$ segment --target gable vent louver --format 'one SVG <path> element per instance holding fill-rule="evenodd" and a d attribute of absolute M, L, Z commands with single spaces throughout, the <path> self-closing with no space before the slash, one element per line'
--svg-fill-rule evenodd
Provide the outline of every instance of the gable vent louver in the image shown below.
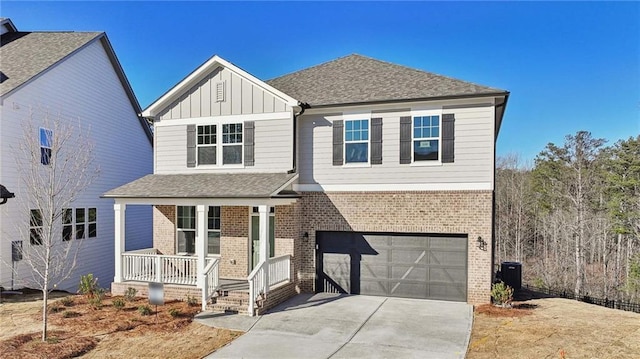
<path fill-rule="evenodd" d="M 225 82 L 223 81 L 216 83 L 216 102 L 224 102 L 225 100 Z"/>

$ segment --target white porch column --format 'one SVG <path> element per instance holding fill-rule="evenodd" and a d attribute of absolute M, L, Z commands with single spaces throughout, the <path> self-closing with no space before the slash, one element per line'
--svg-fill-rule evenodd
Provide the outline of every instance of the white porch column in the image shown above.
<path fill-rule="evenodd" d="M 195 241 L 197 261 L 197 287 L 204 290 L 205 285 L 204 278 L 204 270 L 206 266 L 207 240 L 206 205 L 196 205 L 196 237 Z"/>
<path fill-rule="evenodd" d="M 270 250 L 269 235 L 270 231 L 269 226 L 269 218 L 270 206 L 264 205 L 258 206 L 259 218 L 259 234 L 260 254 L 260 258 L 261 262 L 264 262 L 263 278 L 264 288 L 262 288 L 265 294 L 268 293 L 269 285 L 269 256 Z"/>
<path fill-rule="evenodd" d="M 123 267 L 122 256 L 125 250 L 125 216 L 126 204 L 122 204 L 116 203 L 114 206 L 114 217 L 115 229 L 114 233 L 115 247 L 114 254 L 115 252 L 115 269 L 114 282 L 118 283 L 123 281 Z"/>

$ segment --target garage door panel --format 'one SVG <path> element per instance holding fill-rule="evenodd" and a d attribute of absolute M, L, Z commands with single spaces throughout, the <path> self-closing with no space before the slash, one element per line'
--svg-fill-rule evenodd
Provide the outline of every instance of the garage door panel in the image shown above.
<path fill-rule="evenodd" d="M 428 281 L 436 281 L 456 283 L 466 283 L 466 271 L 462 269 L 456 268 L 435 268 L 431 267 L 429 273 Z"/>
<path fill-rule="evenodd" d="M 413 250 L 397 249 L 393 249 L 391 255 L 391 259 L 392 263 L 396 263 L 405 264 L 407 263 L 412 264 L 427 264 L 428 258 L 426 249 Z"/>
<path fill-rule="evenodd" d="M 405 280 L 410 280 L 425 281 L 428 277 L 428 270 L 426 267 L 410 266 L 393 266 L 391 275 L 392 279 Z"/>
<path fill-rule="evenodd" d="M 430 251 L 429 262 L 430 264 L 439 265 L 444 265 L 454 263 L 463 263 L 466 259 L 466 253 L 459 252 L 445 251 Z"/>
<path fill-rule="evenodd" d="M 467 243 L 466 238 L 461 238 L 453 237 L 455 238 L 447 237 L 429 237 L 430 243 L 430 249 L 443 249 L 461 251 L 466 251 L 467 247 Z"/>
<path fill-rule="evenodd" d="M 377 233 L 335 232 L 326 232 L 318 231 L 316 236 L 319 246 L 319 259 L 323 265 L 322 272 L 318 272 L 318 278 L 329 278 L 349 293 L 374 295 L 466 301 L 467 259 L 467 245 L 468 241 L 466 236 L 425 235 L 412 235 Z M 323 285 L 319 280 L 318 287 L 321 291 Z"/>
<path fill-rule="evenodd" d="M 428 296 L 427 289 L 427 283 L 423 282 L 392 282 L 391 285 L 390 296 L 404 297 L 413 298 L 424 298 Z"/>
<path fill-rule="evenodd" d="M 401 236 L 403 237 L 394 236 L 392 238 L 391 245 L 395 248 L 411 247 L 414 248 L 423 248 L 427 247 L 428 243 L 428 237 L 408 236 Z"/>

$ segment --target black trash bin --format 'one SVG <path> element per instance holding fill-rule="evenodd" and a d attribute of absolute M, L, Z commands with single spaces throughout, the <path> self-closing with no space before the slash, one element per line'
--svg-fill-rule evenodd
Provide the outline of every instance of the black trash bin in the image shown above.
<path fill-rule="evenodd" d="M 519 262 L 501 262 L 501 277 L 503 282 L 507 285 L 511 287 L 515 290 L 521 289 L 522 285 L 522 264 Z"/>

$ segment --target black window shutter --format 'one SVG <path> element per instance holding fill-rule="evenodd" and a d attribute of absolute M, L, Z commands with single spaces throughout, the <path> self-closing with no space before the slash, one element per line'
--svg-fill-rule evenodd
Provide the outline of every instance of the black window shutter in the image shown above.
<path fill-rule="evenodd" d="M 382 118 L 372 118 L 371 121 L 371 164 L 382 164 Z"/>
<path fill-rule="evenodd" d="M 412 128 L 411 123 L 411 116 L 400 117 L 400 164 L 411 164 L 411 154 L 412 148 L 411 144 L 412 140 L 411 132 Z"/>
<path fill-rule="evenodd" d="M 254 166 L 254 155 L 255 139 L 254 141 L 255 121 L 245 121 L 244 124 L 244 166 Z"/>
<path fill-rule="evenodd" d="M 187 125 L 187 167 L 196 167 L 196 136 L 197 138 L 196 129 L 196 125 Z"/>
<path fill-rule="evenodd" d="M 333 122 L 333 165 L 343 165 L 343 131 L 344 125 L 343 120 L 337 120 Z"/>
<path fill-rule="evenodd" d="M 442 127 L 442 163 L 454 163 L 454 155 L 455 129 L 454 124 L 455 118 L 454 114 L 443 114 Z"/>

